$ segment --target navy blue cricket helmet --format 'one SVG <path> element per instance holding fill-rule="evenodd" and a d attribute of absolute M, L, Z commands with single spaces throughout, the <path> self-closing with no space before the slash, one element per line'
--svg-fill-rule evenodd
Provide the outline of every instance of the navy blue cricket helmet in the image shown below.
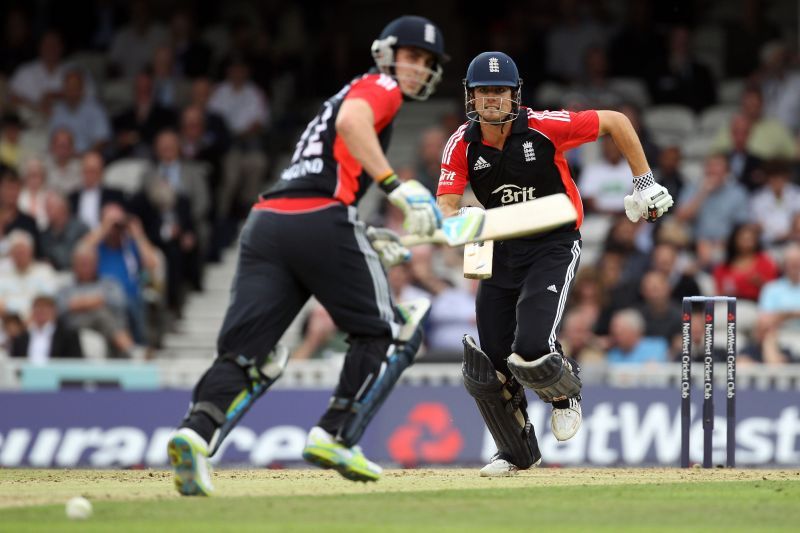
<path fill-rule="evenodd" d="M 441 30 L 433 23 L 424 17 L 409 15 L 405 15 L 393 20 L 384 28 L 379 37 L 372 44 L 371 51 L 377 67 L 380 72 L 395 77 L 395 52 L 398 47 L 414 47 L 431 52 L 436 57 L 436 63 L 430 71 L 427 81 L 416 95 L 406 95 L 412 98 L 420 100 L 425 100 L 433 93 L 442 76 L 442 64 L 449 60 L 449 56 L 445 53 L 443 36 Z"/>
<path fill-rule="evenodd" d="M 470 62 L 463 83 L 465 90 L 465 102 L 467 118 L 474 121 L 481 121 L 475 109 L 475 98 L 473 89 L 477 87 L 512 87 L 512 110 L 503 121 L 492 122 L 498 124 L 514 120 L 518 116 L 521 93 L 521 87 L 523 82 L 516 65 L 512 58 L 503 52 L 493 51 L 480 53 Z"/>

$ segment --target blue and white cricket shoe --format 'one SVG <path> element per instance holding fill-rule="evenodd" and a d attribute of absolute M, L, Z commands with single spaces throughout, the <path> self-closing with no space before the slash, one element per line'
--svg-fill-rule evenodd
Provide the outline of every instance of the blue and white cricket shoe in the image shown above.
<path fill-rule="evenodd" d="M 214 490 L 211 480 L 211 468 L 208 458 L 208 445 L 202 437 L 190 428 L 181 428 L 176 431 L 170 439 L 168 445 L 168 454 L 169 460 L 174 470 L 174 483 L 179 493 L 186 496 L 210 496 Z"/>

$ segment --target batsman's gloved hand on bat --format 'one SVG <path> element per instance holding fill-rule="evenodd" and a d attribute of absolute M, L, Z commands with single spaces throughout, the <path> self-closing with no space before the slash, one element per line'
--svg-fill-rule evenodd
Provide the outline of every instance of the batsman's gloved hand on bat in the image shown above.
<path fill-rule="evenodd" d="M 442 218 L 441 213 L 433 197 L 426 187 L 415 180 L 401 182 L 395 173 L 380 181 L 380 186 L 387 194 L 390 202 L 402 211 L 405 217 L 404 227 L 408 232 L 424 236 L 433 234 L 436 229 L 441 227 Z"/>
<path fill-rule="evenodd" d="M 403 246 L 398 236 L 394 231 L 384 228 L 378 228 L 369 226 L 365 232 L 372 246 L 378 254 L 382 264 L 387 270 L 393 266 L 406 262 L 411 259 L 411 253 L 409 249 Z"/>
<path fill-rule="evenodd" d="M 633 178 L 634 188 L 633 194 L 625 196 L 624 201 L 624 206 L 627 217 L 633 222 L 637 222 L 641 217 L 649 222 L 653 222 L 664 214 L 674 204 L 674 200 L 666 188 L 655 182 L 652 172 L 647 173 Z"/>

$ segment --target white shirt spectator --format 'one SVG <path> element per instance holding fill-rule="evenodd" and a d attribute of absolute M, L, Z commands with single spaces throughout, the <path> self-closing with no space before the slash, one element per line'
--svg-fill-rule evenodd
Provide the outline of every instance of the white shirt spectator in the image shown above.
<path fill-rule="evenodd" d="M 230 82 L 224 82 L 214 92 L 209 102 L 209 110 L 222 115 L 230 129 L 236 134 L 244 133 L 254 122 L 263 126 L 267 124 L 269 114 L 265 97 L 260 89 L 253 82 L 245 82 L 238 91 Z"/>
<path fill-rule="evenodd" d="M 50 322 L 39 328 L 32 324 L 28 329 L 29 335 L 29 343 L 27 357 L 30 364 L 37 366 L 45 366 L 49 359 L 53 335 L 55 331 L 55 324 Z"/>
<path fill-rule="evenodd" d="M 50 120 L 49 127 L 51 133 L 58 128 L 67 128 L 73 133 L 76 152 L 82 153 L 93 147 L 97 143 L 109 140 L 111 136 L 110 124 L 106 112 L 94 99 L 87 97 L 75 108 L 71 108 L 63 102 L 59 102 L 54 109 Z"/>
<path fill-rule="evenodd" d="M 63 166 L 59 165 L 53 156 L 49 154 L 45 158 L 44 162 L 47 175 L 47 187 L 64 195 L 68 195 L 81 187 L 82 181 L 81 168 L 80 161 L 76 158 L 72 158 Z"/>
<path fill-rule="evenodd" d="M 787 182 L 784 186 L 781 198 L 777 198 L 770 187 L 762 187 L 751 200 L 751 209 L 754 220 L 762 227 L 762 238 L 767 243 L 772 243 L 786 237 L 790 230 L 793 217 L 800 212 L 800 186 Z"/>
<path fill-rule="evenodd" d="M 68 67 L 63 64 L 58 65 L 54 70 L 49 71 L 41 60 L 34 60 L 20 66 L 14 73 L 10 81 L 10 89 L 13 94 L 30 101 L 35 104 L 39 104 L 45 95 L 52 92 L 60 92 L 62 88 L 64 75 Z"/>
<path fill-rule="evenodd" d="M 622 158 L 615 165 L 606 160 L 602 159 L 594 163 L 588 164 L 581 173 L 579 181 L 582 196 L 593 200 L 593 209 L 605 212 L 623 212 L 623 197 L 632 190 L 632 176 L 628 163 Z"/>
<path fill-rule="evenodd" d="M 0 264 L 0 298 L 3 302 L 7 311 L 16 313 L 23 317 L 28 317 L 33 299 L 40 294 L 54 294 L 57 286 L 57 278 L 54 270 L 49 264 L 41 262 L 35 262 L 28 267 L 25 272 L 18 272 L 10 259 L 4 259 Z"/>
<path fill-rule="evenodd" d="M 109 53 L 109 58 L 112 63 L 119 66 L 124 77 L 133 78 L 150 63 L 156 49 L 161 45 L 167 43 L 168 33 L 161 25 L 151 24 L 144 33 L 139 33 L 133 26 L 128 26 L 120 30 L 113 39 Z"/>
<path fill-rule="evenodd" d="M 98 187 L 90 189 L 85 189 L 79 196 L 77 212 L 79 219 L 91 229 L 97 228 L 100 224 L 101 189 Z"/>
<path fill-rule="evenodd" d="M 48 226 L 48 219 L 45 207 L 45 201 L 47 194 L 47 189 L 43 188 L 34 193 L 25 187 L 20 193 L 18 200 L 18 207 L 20 211 L 32 217 L 36 220 L 38 229 L 43 232 Z"/>

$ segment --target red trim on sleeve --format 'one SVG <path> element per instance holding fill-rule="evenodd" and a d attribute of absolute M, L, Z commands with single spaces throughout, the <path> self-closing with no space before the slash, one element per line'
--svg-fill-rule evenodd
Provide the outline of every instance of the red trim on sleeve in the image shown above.
<path fill-rule="evenodd" d="M 571 175 L 568 164 L 562 152 L 558 151 L 554 157 L 554 161 L 559 173 L 567 194 L 575 208 L 577 213 L 575 228 L 579 230 L 583 222 L 584 214 L 582 200 L 579 190 Z"/>
<path fill-rule="evenodd" d="M 440 176 L 436 195 L 439 196 L 445 194 L 457 194 L 462 195 L 468 182 L 467 153 L 467 143 L 464 139 L 464 134 L 469 124 L 464 124 L 452 135 L 446 144 L 443 152 Z"/>
<path fill-rule="evenodd" d="M 592 110 L 578 112 L 562 111 L 535 111 L 528 109 L 528 121 L 529 127 L 540 132 L 551 140 L 558 151 L 565 151 L 583 144 L 596 141 L 599 134 L 599 118 L 596 111 Z"/>

